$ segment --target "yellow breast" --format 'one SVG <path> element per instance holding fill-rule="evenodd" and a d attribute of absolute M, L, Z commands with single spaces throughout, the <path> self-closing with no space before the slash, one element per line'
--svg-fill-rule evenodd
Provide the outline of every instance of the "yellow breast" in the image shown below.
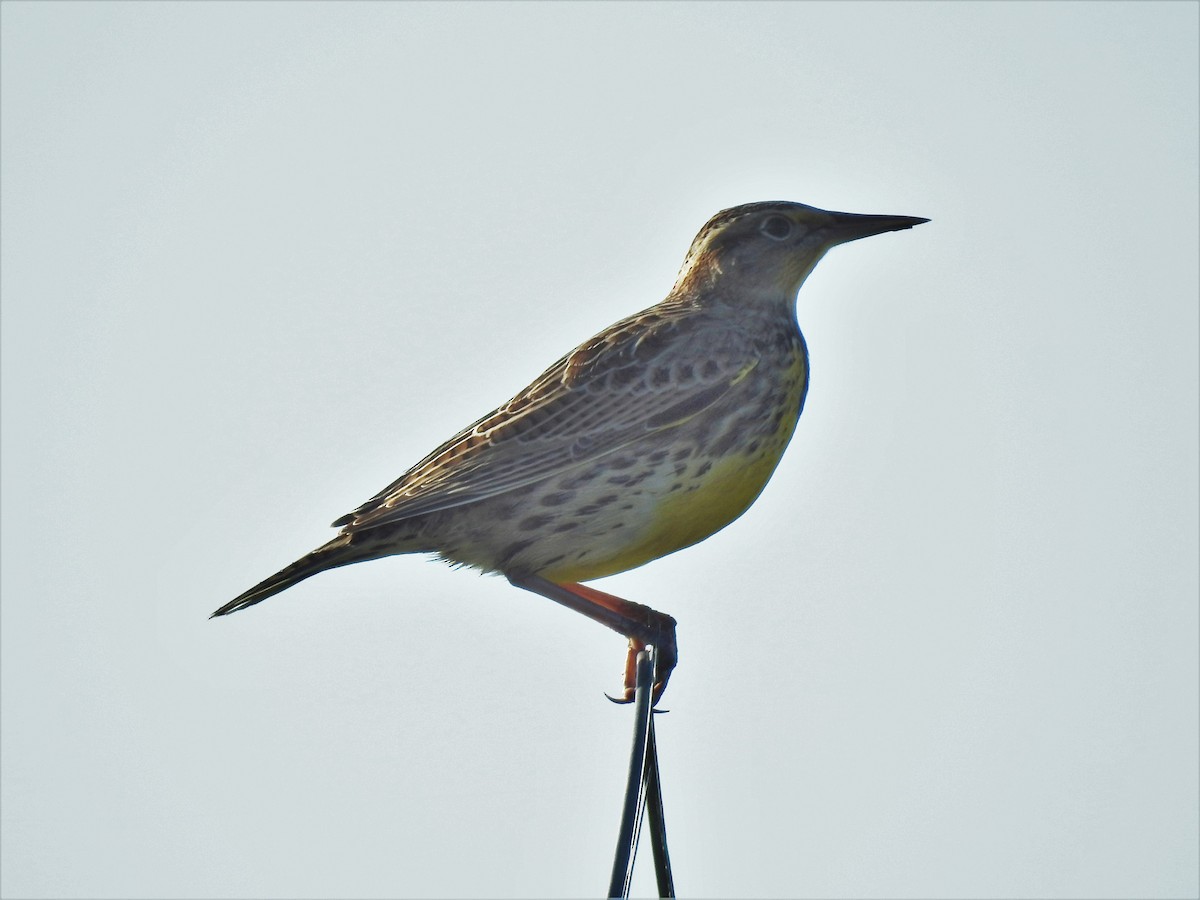
<path fill-rule="evenodd" d="M 744 439 L 739 441 L 723 455 L 706 460 L 701 456 L 683 479 L 671 485 L 671 489 L 650 498 L 643 521 L 627 531 L 627 541 L 605 553 L 553 566 L 539 574 L 557 583 L 585 581 L 629 570 L 701 541 L 735 520 L 753 503 L 771 477 L 796 427 L 807 376 L 805 361 L 799 358 L 783 380 L 788 388 L 782 394 L 783 403 L 758 412 L 758 429 L 748 429 Z M 778 426 L 768 432 L 761 429 L 761 422 L 773 420 L 779 414 Z"/>

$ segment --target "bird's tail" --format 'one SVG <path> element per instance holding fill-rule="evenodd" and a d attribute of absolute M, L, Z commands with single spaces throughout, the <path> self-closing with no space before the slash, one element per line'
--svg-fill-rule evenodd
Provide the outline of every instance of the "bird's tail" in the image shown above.
<path fill-rule="evenodd" d="M 219 608 L 210 617 L 224 616 L 256 604 L 322 571 L 371 558 L 380 555 L 352 546 L 352 534 L 342 534 L 266 579 Z"/>

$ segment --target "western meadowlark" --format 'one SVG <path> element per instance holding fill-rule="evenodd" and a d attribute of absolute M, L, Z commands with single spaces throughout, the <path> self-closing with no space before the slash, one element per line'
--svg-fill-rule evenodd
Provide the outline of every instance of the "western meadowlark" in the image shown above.
<path fill-rule="evenodd" d="M 578 583 L 633 568 L 699 542 L 739 517 L 763 490 L 792 435 L 806 397 L 810 366 L 794 308 L 798 289 L 823 255 L 837 244 L 925 223 L 924 218 L 831 212 L 792 202 L 757 202 L 724 210 L 709 220 L 692 242 L 674 287 L 663 302 L 618 321 L 558 360 L 518 395 L 455 435 L 356 510 L 334 521 L 338 536 L 216 610 L 214 617 L 244 609 L 326 569 L 394 554 L 433 553 L 450 563 L 504 575 L 511 583 L 577 610 L 629 638 L 624 699 L 632 697 L 634 658 L 647 643 L 657 646 L 656 699 L 676 662 L 674 618 Z"/>

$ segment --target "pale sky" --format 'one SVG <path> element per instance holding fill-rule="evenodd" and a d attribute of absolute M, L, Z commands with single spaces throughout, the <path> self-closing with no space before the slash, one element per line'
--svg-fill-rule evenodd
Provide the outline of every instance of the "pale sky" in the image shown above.
<path fill-rule="evenodd" d="M 657 725 L 676 888 L 687 897 L 1188 898 L 1199 894 L 1198 477 L 1198 5 L 1194 3 L 653 4 L 2 3 L 0 39 L 3 352 L 3 547 L 0 892 L 5 897 L 586 897 L 604 892 L 615 846 L 631 719 L 602 696 L 620 689 L 621 638 L 535 595 L 413 556 L 330 571 L 243 613 L 209 622 L 211 610 L 333 535 L 328 526 L 592 333 L 666 295 L 692 236 L 716 210 L 748 201 L 787 199 L 838 210 L 930 217 L 931 224 L 833 249 L 800 292 L 799 317 L 813 360 L 809 400 L 792 445 L 755 508 L 707 543 L 595 585 L 677 616 L 681 657 Z M 634 887 L 654 893 L 647 847 Z"/>

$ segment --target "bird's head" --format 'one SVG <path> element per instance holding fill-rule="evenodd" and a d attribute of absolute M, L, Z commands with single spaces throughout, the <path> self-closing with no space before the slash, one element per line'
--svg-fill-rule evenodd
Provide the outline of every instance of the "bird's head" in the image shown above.
<path fill-rule="evenodd" d="M 791 302 L 808 274 L 832 246 L 885 232 L 906 229 L 929 220 L 917 217 L 856 214 L 828 211 L 793 202 L 770 201 L 746 204 L 721 211 L 708 221 L 694 239 L 680 272 L 674 291 L 713 291 L 745 297 L 748 293 Z"/>

